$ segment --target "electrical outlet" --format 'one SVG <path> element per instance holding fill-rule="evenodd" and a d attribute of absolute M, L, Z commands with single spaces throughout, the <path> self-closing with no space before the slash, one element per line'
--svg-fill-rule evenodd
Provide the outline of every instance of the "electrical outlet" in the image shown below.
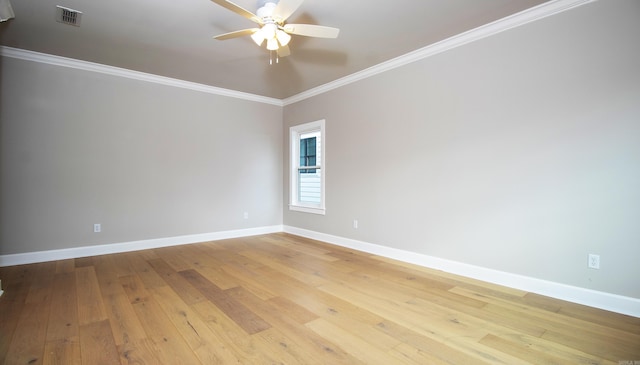
<path fill-rule="evenodd" d="M 358 229 L 358 220 L 354 219 L 353 222 L 353 227 L 354 229 Z"/>
<path fill-rule="evenodd" d="M 248 212 L 244 212 L 243 217 L 244 219 L 248 219 L 249 218 L 249 214 Z"/>
<path fill-rule="evenodd" d="M 99 223 L 95 224 L 94 223 L 93 229 L 94 233 L 100 233 L 101 231 L 101 224 Z"/>
<path fill-rule="evenodd" d="M 595 254 L 589 254 L 588 257 L 588 267 L 594 269 L 599 269 L 600 267 L 600 256 Z"/>

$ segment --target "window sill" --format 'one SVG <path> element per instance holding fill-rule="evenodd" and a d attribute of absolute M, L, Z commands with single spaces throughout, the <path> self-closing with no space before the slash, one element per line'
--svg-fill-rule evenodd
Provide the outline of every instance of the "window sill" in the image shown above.
<path fill-rule="evenodd" d="M 291 205 L 290 203 L 289 208 L 290 210 L 295 211 L 303 212 L 321 215 L 325 215 L 325 208 L 312 207 L 296 205 Z"/>

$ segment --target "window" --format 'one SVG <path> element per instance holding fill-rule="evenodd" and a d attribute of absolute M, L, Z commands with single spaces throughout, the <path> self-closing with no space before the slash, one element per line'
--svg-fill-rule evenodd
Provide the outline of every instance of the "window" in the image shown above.
<path fill-rule="evenodd" d="M 290 153 L 291 157 L 290 188 L 290 209 L 310 213 L 325 214 L 325 196 L 324 191 L 325 181 L 324 134 L 325 121 L 321 120 L 296 126 L 290 127 Z"/>

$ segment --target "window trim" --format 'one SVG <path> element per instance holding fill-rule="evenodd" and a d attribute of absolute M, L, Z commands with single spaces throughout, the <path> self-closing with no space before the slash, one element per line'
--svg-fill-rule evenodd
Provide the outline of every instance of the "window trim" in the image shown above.
<path fill-rule="evenodd" d="M 325 130 L 325 119 L 302 124 L 290 127 L 290 149 L 290 185 L 289 210 L 324 215 L 326 211 L 325 202 L 326 157 L 326 152 L 325 145 L 326 141 Z M 316 131 L 320 131 L 320 165 L 315 166 L 321 171 L 320 178 L 320 204 L 315 204 L 300 202 L 298 198 L 299 194 L 298 189 L 298 175 L 300 156 L 300 135 Z"/>

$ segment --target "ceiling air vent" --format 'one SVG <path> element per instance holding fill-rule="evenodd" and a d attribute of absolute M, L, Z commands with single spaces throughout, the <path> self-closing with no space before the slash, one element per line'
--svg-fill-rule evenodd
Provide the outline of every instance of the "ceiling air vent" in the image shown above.
<path fill-rule="evenodd" d="M 79 26 L 81 18 L 82 12 L 61 6 L 57 5 L 56 8 L 56 21 L 58 22 L 75 26 Z"/>

